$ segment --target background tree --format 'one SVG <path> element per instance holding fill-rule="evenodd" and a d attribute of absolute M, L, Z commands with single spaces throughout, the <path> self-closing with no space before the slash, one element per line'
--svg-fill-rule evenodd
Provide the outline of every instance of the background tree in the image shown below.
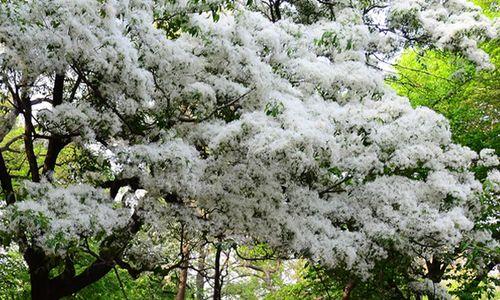
<path fill-rule="evenodd" d="M 494 66 L 494 70 L 477 70 L 473 64 L 460 54 L 432 49 L 419 48 L 406 50 L 394 67 L 398 73 L 392 85 L 400 94 L 408 97 L 414 106 L 427 106 L 445 115 L 449 121 L 454 141 L 477 151 L 486 148 L 493 148 L 497 154 L 500 150 L 499 138 L 500 128 L 498 117 L 500 93 L 499 78 L 500 57 L 499 38 L 480 45 L 489 54 L 491 62 Z M 452 290 L 463 299 L 474 299 L 486 291 L 493 297 L 496 293 L 495 288 L 498 284 L 498 278 L 487 275 L 487 271 L 477 271 L 475 268 L 478 263 L 488 266 L 486 270 L 493 270 L 499 262 L 498 255 L 487 251 L 480 246 L 462 245 L 462 249 L 453 254 L 461 260 L 452 262 L 454 266 L 449 275 L 443 274 L 445 278 L 451 278 Z M 482 222 L 478 222 L 477 226 L 485 227 L 492 232 L 493 236 L 498 240 L 499 232 L 498 222 L 492 220 L 492 212 L 499 209 L 498 202 L 495 198 L 487 197 L 483 200 L 490 206 L 485 210 Z M 491 18 L 497 18 L 499 14 L 497 1 L 474 1 L 483 8 L 483 12 Z M 475 171 L 479 178 L 484 178 L 486 174 L 485 168 L 479 167 Z"/>

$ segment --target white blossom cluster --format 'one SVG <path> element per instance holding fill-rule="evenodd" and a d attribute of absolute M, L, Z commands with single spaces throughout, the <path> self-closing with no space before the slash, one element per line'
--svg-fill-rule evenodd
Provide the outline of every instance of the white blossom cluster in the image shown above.
<path fill-rule="evenodd" d="M 14 206 L 10 206 L 2 212 L 2 219 L 0 225 L 0 233 L 4 234 L 11 232 L 17 233 L 22 232 L 27 240 L 31 243 L 45 250 L 48 254 L 62 256 L 76 247 L 80 247 L 93 238 L 97 238 L 109 235 L 116 229 L 122 228 L 128 223 L 129 211 L 114 206 L 112 201 L 104 191 L 85 184 L 75 185 L 64 187 L 55 187 L 47 182 L 37 184 L 27 182 L 24 191 L 27 197 Z"/>
<path fill-rule="evenodd" d="M 196 14 L 195 3 L 165 1 L 137 1 L 12 1 L 0 8 L 0 42 L 5 47 L 1 68 L 14 69 L 35 78 L 65 72 L 78 76 L 82 73 L 92 80 L 83 83 L 94 96 L 77 95 L 76 100 L 41 113 L 40 125 L 53 134 L 77 134 L 91 144 L 107 138 L 108 160 L 117 166 L 116 177 L 137 177 L 148 195 L 140 200 L 140 211 L 146 222 L 159 232 L 174 220 L 178 219 L 208 234 L 242 241 L 256 239 L 309 257 L 329 267 L 345 267 L 367 277 L 375 262 L 386 257 L 389 250 L 413 253 L 447 251 L 470 236 L 480 205 L 478 200 L 483 188 L 469 169 L 479 157 L 469 149 L 452 143 L 448 122 L 444 117 L 426 108 L 412 108 L 407 99 L 399 97 L 384 84 L 382 71 L 373 66 L 372 54 L 390 54 L 401 45 L 400 31 L 410 32 L 439 46 L 461 51 L 480 66 L 487 66 L 487 58 L 477 46 L 477 40 L 495 34 L 478 10 L 465 1 L 380 1 L 386 8 L 385 26 L 395 31 L 385 33 L 364 22 L 361 8 L 338 4 L 335 21 L 321 16 L 317 22 L 300 23 L 292 16 L 272 24 L 261 12 L 251 11 L 238 3 L 233 11 L 221 13 L 217 22 L 208 14 Z M 29 232 L 45 250 L 54 251 L 50 241 L 61 234 L 66 244 L 83 236 L 108 232 L 122 224 L 124 213 L 113 208 L 101 191 L 86 185 L 59 187 L 44 183 L 30 185 L 27 200 L 20 202 L 1 218 L 12 220 L 3 230 Z M 196 28 L 196 33 L 180 30 L 175 38 L 170 38 L 154 20 L 157 15 L 176 14 L 183 10 L 190 17 L 186 27 Z M 488 150 L 483 150 L 480 157 L 489 167 L 498 164 L 498 158 Z M 122 134 L 137 123 L 146 128 L 143 135 Z M 42 224 L 36 224 L 32 214 L 43 216 Z M 230 110 L 230 118 L 224 118 L 225 110 Z"/>
<path fill-rule="evenodd" d="M 481 15 L 481 9 L 470 2 L 465 0 L 439 1 L 431 0 L 410 0 L 408 1 L 391 1 L 389 18 L 396 28 L 403 24 L 413 23 L 415 33 L 418 33 L 419 27 L 423 29 L 428 37 L 434 42 L 436 46 L 443 49 L 460 50 L 471 60 L 483 68 L 490 68 L 493 66 L 489 63 L 487 54 L 477 48 L 477 41 L 474 37 L 482 36 L 495 37 L 497 33 L 486 16 Z"/>
<path fill-rule="evenodd" d="M 437 283 L 432 282 L 432 280 L 426 279 L 421 282 L 412 282 L 410 285 L 410 289 L 411 289 L 421 295 L 429 295 L 433 297 L 435 299 L 444 300 L 448 300 L 453 298 L 448 294 L 448 293 L 445 287 L 444 287 Z"/>

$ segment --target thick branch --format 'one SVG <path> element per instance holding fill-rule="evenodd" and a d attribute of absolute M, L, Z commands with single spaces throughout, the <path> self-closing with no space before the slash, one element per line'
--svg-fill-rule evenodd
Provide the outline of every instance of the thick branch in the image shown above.
<path fill-rule="evenodd" d="M 68 278 L 68 273 L 64 272 L 60 275 L 50 281 L 50 290 L 53 291 L 53 297 L 57 299 L 66 296 L 74 294 L 85 287 L 99 280 L 112 270 L 120 259 L 129 241 L 140 229 L 142 225 L 142 221 L 138 215 L 134 214 L 131 219 L 128 225 L 125 229 L 115 233 L 107 238 L 101 243 L 100 248 L 102 249 L 95 261 L 79 274 Z"/>
<path fill-rule="evenodd" d="M 64 85 L 65 75 L 62 75 L 56 74 L 54 82 L 53 93 L 52 105 L 55 106 L 62 104 L 63 99 Z"/>
<path fill-rule="evenodd" d="M 69 140 L 63 138 L 58 136 L 54 136 L 50 138 L 47 150 L 47 154 L 44 161 L 43 169 L 42 174 L 47 174 L 55 169 L 57 159 L 60 153 L 64 147 L 68 144 Z M 53 90 L 53 96 L 52 103 L 54 107 L 58 105 L 62 104 L 63 100 L 64 84 L 65 76 L 56 74 L 55 78 Z"/>
<path fill-rule="evenodd" d="M 444 262 L 435 257 L 433 257 L 430 261 L 426 259 L 426 265 L 428 272 L 426 276 L 434 282 L 440 282 L 445 271 L 447 266 Z"/>

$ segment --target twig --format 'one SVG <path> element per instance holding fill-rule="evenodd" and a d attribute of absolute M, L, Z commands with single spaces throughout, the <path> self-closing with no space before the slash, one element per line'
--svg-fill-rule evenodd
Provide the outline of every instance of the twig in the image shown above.
<path fill-rule="evenodd" d="M 116 266 L 113 266 L 114 272 L 116 276 L 118 281 L 123 294 L 125 299 L 128 300 L 128 296 L 127 295 L 122 281 L 116 268 Z"/>

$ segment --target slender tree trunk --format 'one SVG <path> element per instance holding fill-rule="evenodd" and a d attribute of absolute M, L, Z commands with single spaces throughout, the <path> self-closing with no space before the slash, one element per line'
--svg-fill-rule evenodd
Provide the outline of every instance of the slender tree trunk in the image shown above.
<path fill-rule="evenodd" d="M 427 271 L 426 277 L 430 279 L 435 285 L 440 283 L 439 282 L 441 281 L 447 266 L 444 262 L 434 255 L 430 260 L 426 260 Z M 432 300 L 436 299 L 435 294 L 435 292 L 432 293 L 427 295 L 430 300 Z"/>
<path fill-rule="evenodd" d="M 0 149 L 0 184 L 5 195 L 6 203 L 9 205 L 14 203 L 15 201 L 15 196 L 13 188 L 12 181 L 11 177 L 7 169 L 7 167 L 1 151 Z"/>
<path fill-rule="evenodd" d="M 203 300 L 204 298 L 204 274 L 206 255 L 207 255 L 205 247 L 202 245 L 200 248 L 199 252 L 198 265 L 198 270 L 199 270 L 196 277 L 196 299 L 199 300 Z"/>
<path fill-rule="evenodd" d="M 216 245 L 215 265 L 214 285 L 214 289 L 213 300 L 221 300 L 221 295 L 222 295 L 221 291 L 222 287 L 221 280 L 221 274 L 220 261 L 222 249 L 220 245 Z"/>
<path fill-rule="evenodd" d="M 342 300 L 349 300 L 350 298 L 351 293 L 354 288 L 356 284 L 355 281 L 352 280 L 348 282 L 343 291 L 343 293 Z"/>
<path fill-rule="evenodd" d="M 189 260 L 189 249 L 187 243 L 185 243 L 182 248 L 183 256 L 184 260 L 181 265 L 180 277 L 179 278 L 178 290 L 176 296 L 175 300 L 183 300 L 185 299 L 187 283 L 188 274 Z"/>

